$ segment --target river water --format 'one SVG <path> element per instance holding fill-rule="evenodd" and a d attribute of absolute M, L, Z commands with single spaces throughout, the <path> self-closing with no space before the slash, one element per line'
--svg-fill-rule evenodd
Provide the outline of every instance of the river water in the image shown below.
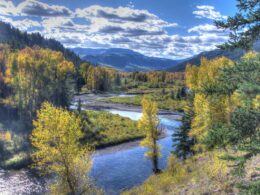
<path fill-rule="evenodd" d="M 153 174 L 151 161 L 143 156 L 146 151 L 146 149 L 139 146 L 139 141 L 131 142 L 109 147 L 96 151 L 93 157 L 93 166 L 90 175 L 98 186 L 104 189 L 105 193 L 108 195 L 116 195 L 125 190 L 143 183 L 149 176 Z M 0 170 L 0 194 L 8 195 L 19 194 L 43 194 L 46 190 L 46 181 L 35 176 L 27 170 L 13 171 L 8 171 Z M 159 160 L 159 168 L 164 169 L 167 164 L 167 159 L 173 149 L 172 146 L 172 140 L 171 135 L 175 129 L 179 127 L 181 123 L 176 119 L 180 118 L 175 113 L 167 112 L 162 112 L 159 115 L 161 127 L 165 130 L 165 136 L 157 142 L 161 145 L 161 153 L 162 155 Z M 138 120 L 141 116 L 140 107 L 136 107 L 121 105 L 121 106 L 109 104 L 101 104 L 101 108 L 96 110 L 103 110 L 129 118 L 133 120 Z M 82 100 L 87 96 L 81 96 Z M 95 102 L 95 108 L 99 104 Z M 90 104 L 91 106 L 94 101 Z"/>

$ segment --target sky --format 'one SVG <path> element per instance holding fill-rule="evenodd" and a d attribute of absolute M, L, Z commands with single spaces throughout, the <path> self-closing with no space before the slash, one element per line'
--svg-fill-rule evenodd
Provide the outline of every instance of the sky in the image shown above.
<path fill-rule="evenodd" d="M 214 20 L 226 20 L 228 16 L 232 16 L 237 12 L 236 4 L 236 0 L 0 0 L 0 20 L 9 23 L 23 31 L 32 32 L 38 32 L 47 38 L 53 38 L 61 42 L 66 47 L 99 48 L 122 48 L 134 50 L 148 56 L 159 57 L 173 59 L 182 59 L 190 57 L 204 51 L 214 50 L 218 45 L 227 41 L 229 32 L 219 29 L 214 26 Z"/>

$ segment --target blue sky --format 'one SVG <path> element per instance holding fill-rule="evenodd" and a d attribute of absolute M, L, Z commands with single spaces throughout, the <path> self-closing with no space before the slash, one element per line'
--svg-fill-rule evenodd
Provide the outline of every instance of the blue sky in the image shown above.
<path fill-rule="evenodd" d="M 215 49 L 217 45 L 227 41 L 228 37 L 228 32 L 216 28 L 213 24 L 213 20 L 224 20 L 229 16 L 233 16 L 236 11 L 236 0 L 12 0 L 0 0 L 0 20 L 7 22 L 24 31 L 33 32 L 39 32 L 47 38 L 54 38 L 60 41 L 67 47 L 106 48 L 125 48 L 134 50 L 150 56 L 162 57 L 174 59 L 180 59 L 189 57 L 204 51 Z"/>

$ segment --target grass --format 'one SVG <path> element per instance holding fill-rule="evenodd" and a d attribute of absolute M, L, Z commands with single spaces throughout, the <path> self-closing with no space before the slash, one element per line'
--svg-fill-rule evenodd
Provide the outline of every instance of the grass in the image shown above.
<path fill-rule="evenodd" d="M 159 110 L 160 109 L 175 111 L 183 111 L 184 105 L 185 107 L 186 102 L 185 100 L 181 100 L 173 99 L 167 95 L 153 94 L 148 95 L 152 98 L 152 100 L 157 102 Z M 112 103 L 118 103 L 132 105 L 140 106 L 141 105 L 142 95 L 136 95 L 138 96 L 128 97 L 115 97 L 99 99 L 99 101 L 107 102 Z"/>
<path fill-rule="evenodd" d="M 18 131 L 23 128 L 19 124 L 19 122 L 15 121 L 10 121 L 7 125 L 0 122 L 0 167 L 1 167 L 5 169 L 18 169 L 26 167 L 32 163 L 30 156 L 31 149 L 32 149 L 29 143 L 28 136 L 26 132 L 21 132 L 17 133 L 16 131 Z"/>
<path fill-rule="evenodd" d="M 179 160 L 173 154 L 169 157 L 167 169 L 160 174 L 151 176 L 141 185 L 133 188 L 122 193 L 124 195 L 134 195 L 138 194 L 147 195 L 153 194 L 160 195 L 185 194 L 211 194 L 215 195 L 222 194 L 259 194 L 260 190 L 260 182 L 259 178 L 260 168 L 259 170 L 260 155 L 256 155 L 252 158 L 248 160 L 243 168 L 243 174 L 241 175 L 234 174 L 234 167 L 237 167 L 237 162 L 224 160 L 220 157 L 226 156 L 227 152 L 232 155 L 239 156 L 245 154 L 243 152 L 230 149 L 228 151 L 220 149 L 214 149 L 216 150 L 202 152 L 190 157 L 184 161 Z"/>
<path fill-rule="evenodd" d="M 157 195 L 186 194 L 235 194 L 236 190 L 234 186 L 235 181 L 230 174 L 230 167 L 228 167 L 227 162 L 218 158 L 222 155 L 222 151 L 215 151 L 213 152 L 208 152 L 201 154 L 199 154 L 189 159 L 184 162 L 182 162 L 173 156 L 170 156 L 167 170 L 158 175 L 153 175 L 146 181 L 142 185 L 129 190 L 123 193 L 123 195 L 131 195 L 140 194 L 144 195 L 157 194 Z"/>
<path fill-rule="evenodd" d="M 92 126 L 93 131 L 98 139 L 94 139 L 94 145 L 97 147 L 102 147 L 117 144 L 144 137 L 144 132 L 138 129 L 137 126 L 137 122 L 132 120 L 128 118 L 106 112 L 89 111 L 85 111 Z"/>
<path fill-rule="evenodd" d="M 134 121 L 128 118 L 123 117 L 106 112 L 92 111 L 81 111 L 86 113 L 89 123 L 90 121 L 89 128 L 92 132 L 88 135 L 91 142 L 97 148 L 113 145 L 137 139 L 144 138 L 144 133 L 137 128 L 137 121 Z M 0 140 L 0 150 L 1 154 L 0 159 L 0 167 L 3 167 L 5 169 L 18 169 L 26 167 L 32 163 L 30 156 L 31 149 L 26 138 L 21 134 L 16 134 L 12 132 L 11 140 Z"/>
<path fill-rule="evenodd" d="M 6 169 L 19 169 L 27 166 L 31 164 L 32 161 L 29 154 L 26 152 L 20 152 L 16 154 L 15 154 L 10 158 L 4 161 L 3 161 L 1 166 Z"/>

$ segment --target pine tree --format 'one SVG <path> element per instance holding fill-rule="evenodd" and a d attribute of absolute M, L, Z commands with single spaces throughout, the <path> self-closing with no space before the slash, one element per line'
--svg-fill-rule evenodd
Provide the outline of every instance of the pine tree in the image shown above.
<path fill-rule="evenodd" d="M 80 115 L 82 108 L 82 102 L 80 98 L 78 100 L 77 106 L 77 110 Z"/>
<path fill-rule="evenodd" d="M 173 143 L 174 150 L 173 152 L 177 157 L 185 160 L 188 156 L 188 155 L 192 154 L 192 147 L 194 144 L 194 139 L 190 138 L 189 136 L 189 132 L 191 128 L 191 124 L 194 113 L 193 110 L 193 104 L 192 106 L 193 100 L 192 102 L 191 97 L 184 109 L 184 115 L 182 119 L 182 124 L 180 128 L 176 129 L 172 136 L 173 136 L 173 140 L 174 144 Z"/>
<path fill-rule="evenodd" d="M 220 48 L 237 48 L 241 47 L 246 49 L 250 49 L 256 40 L 257 41 L 260 37 L 260 27 L 259 23 L 260 19 L 260 0 L 237 0 L 238 3 L 237 6 L 239 10 L 237 14 L 236 15 L 232 17 L 228 17 L 227 21 L 215 21 L 216 26 L 223 29 L 230 29 L 231 31 L 230 35 L 230 39 L 227 44 L 226 42 L 225 44 L 220 46 Z"/>
<path fill-rule="evenodd" d="M 120 86 L 121 84 L 121 78 L 119 74 L 116 74 L 115 81 L 115 85 Z"/>
<path fill-rule="evenodd" d="M 171 99 L 175 99 L 175 95 L 173 90 L 171 90 L 170 95 Z"/>

